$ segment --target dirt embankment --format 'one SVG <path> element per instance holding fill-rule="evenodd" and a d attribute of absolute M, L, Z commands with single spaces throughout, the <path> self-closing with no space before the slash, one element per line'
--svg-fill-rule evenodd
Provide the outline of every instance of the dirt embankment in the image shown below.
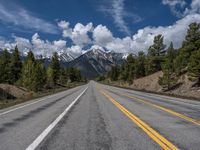
<path fill-rule="evenodd" d="M 148 76 L 144 77 L 134 80 L 132 85 L 130 86 L 133 88 L 141 90 L 149 91 L 158 92 L 162 90 L 162 88 L 158 83 L 159 77 L 162 77 L 163 75 L 164 74 L 160 71 L 158 72 Z"/>
<path fill-rule="evenodd" d="M 0 84 L 0 98 L 12 98 L 10 99 L 19 98 L 27 98 L 31 93 L 27 90 L 24 88 L 13 85 L 5 84 Z"/>
<path fill-rule="evenodd" d="M 162 88 L 158 83 L 159 78 L 163 76 L 163 73 L 160 71 L 151 75 L 134 80 L 132 85 L 130 87 L 135 89 L 149 91 L 154 92 L 158 92 L 171 94 L 179 96 L 192 97 L 200 99 L 200 87 L 194 87 L 195 82 L 190 81 L 188 78 L 188 77 L 187 73 L 181 76 L 178 82 L 179 84 L 179 86 L 178 86 L 172 90 L 165 92 L 163 92 Z"/>

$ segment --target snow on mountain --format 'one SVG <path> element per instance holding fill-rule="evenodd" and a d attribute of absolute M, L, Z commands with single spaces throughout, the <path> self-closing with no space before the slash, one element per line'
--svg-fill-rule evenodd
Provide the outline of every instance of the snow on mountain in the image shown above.
<path fill-rule="evenodd" d="M 58 53 L 59 60 L 63 62 L 69 62 L 75 59 L 75 57 L 69 53 L 68 52 L 60 51 Z"/>
<path fill-rule="evenodd" d="M 113 51 L 109 51 L 104 49 L 101 47 L 97 46 L 93 46 L 91 49 L 87 50 L 80 56 L 76 58 L 70 53 L 65 51 L 66 50 L 61 50 L 56 53 L 58 53 L 58 57 L 62 65 L 66 66 L 67 67 L 74 67 L 78 68 L 85 77 L 92 78 L 96 77 L 100 75 L 105 75 L 107 71 L 109 71 L 111 68 L 113 66 L 122 64 L 129 54 L 130 53 L 117 53 Z M 38 59 L 44 59 L 45 65 L 46 67 L 49 64 L 52 54 L 47 54 L 49 55 L 44 56 L 40 54 L 40 55 L 35 54 L 35 58 Z M 28 55 L 27 51 L 21 51 L 20 55 L 21 55 L 23 59 Z M 3 50 L 1 49 L 0 49 L 1 52 Z M 10 52 L 12 51 L 11 49 Z"/>
<path fill-rule="evenodd" d="M 113 66 L 122 64 L 124 61 L 124 54 L 122 53 L 118 53 L 111 51 L 106 51 L 103 49 L 98 49 L 97 47 L 93 47 L 93 49 L 91 49 L 86 52 L 77 58 L 70 62 L 65 65 L 68 67 L 74 67 L 78 68 L 85 77 L 92 78 L 96 77 L 100 75 L 105 75 L 107 71 L 109 71 L 111 68 Z"/>

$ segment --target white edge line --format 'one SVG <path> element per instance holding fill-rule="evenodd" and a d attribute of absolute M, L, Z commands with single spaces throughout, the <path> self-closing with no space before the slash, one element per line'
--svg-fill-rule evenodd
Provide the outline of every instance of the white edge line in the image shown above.
<path fill-rule="evenodd" d="M 72 102 L 56 119 L 40 134 L 26 149 L 27 150 L 35 150 L 38 146 L 50 132 L 58 123 L 69 111 L 78 100 L 85 92 L 88 88 L 88 87 Z"/>
<path fill-rule="evenodd" d="M 44 100 L 48 98 L 44 98 L 42 99 L 41 99 L 31 103 L 23 105 L 24 106 L 20 106 L 16 108 L 10 110 L 0 113 L 0 116 L 4 115 L 11 112 L 25 107 L 39 102 Z"/>
<path fill-rule="evenodd" d="M 60 94 L 60 93 L 58 93 L 53 95 L 48 96 L 39 100 L 36 100 L 33 102 L 9 110 L 1 113 L 0 113 L 0 116 L 4 115 L 14 111 L 45 100 L 49 98 L 52 98 Z M 64 92 L 64 91 L 63 91 Z M 62 93 L 62 92 L 61 93 Z"/>

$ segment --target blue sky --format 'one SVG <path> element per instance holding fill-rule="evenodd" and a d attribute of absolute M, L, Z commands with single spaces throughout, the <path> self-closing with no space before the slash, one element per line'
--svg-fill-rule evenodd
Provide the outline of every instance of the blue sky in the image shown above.
<path fill-rule="evenodd" d="M 40 54 L 45 54 L 49 51 L 58 51 L 62 49 L 62 51 L 71 52 L 75 55 L 80 55 L 85 50 L 92 46 L 120 52 L 136 52 L 141 50 L 145 51 L 152 42 L 153 36 L 160 33 L 166 35 L 165 43 L 167 44 L 171 41 L 175 41 L 175 46 L 179 47 L 182 39 L 178 37 L 183 37 L 187 28 L 188 24 L 195 21 L 200 22 L 200 0 L 8 0 L 0 0 L 0 46 L 10 48 L 17 44 L 23 52 L 24 50 L 30 49 Z M 176 35 L 177 30 L 182 32 L 174 38 L 173 34 Z M 171 31 L 170 35 L 166 34 Z"/>

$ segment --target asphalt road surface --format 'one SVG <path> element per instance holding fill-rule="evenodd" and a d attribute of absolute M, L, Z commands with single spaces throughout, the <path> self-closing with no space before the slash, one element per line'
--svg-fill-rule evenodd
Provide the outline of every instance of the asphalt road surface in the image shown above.
<path fill-rule="evenodd" d="M 34 149 L 49 150 L 133 150 L 174 149 L 200 150 L 200 102 L 196 101 L 175 98 L 125 89 L 104 85 L 91 81 L 86 85 L 80 86 L 66 91 L 11 107 L 0 111 L 0 150 L 30 150 Z"/>

